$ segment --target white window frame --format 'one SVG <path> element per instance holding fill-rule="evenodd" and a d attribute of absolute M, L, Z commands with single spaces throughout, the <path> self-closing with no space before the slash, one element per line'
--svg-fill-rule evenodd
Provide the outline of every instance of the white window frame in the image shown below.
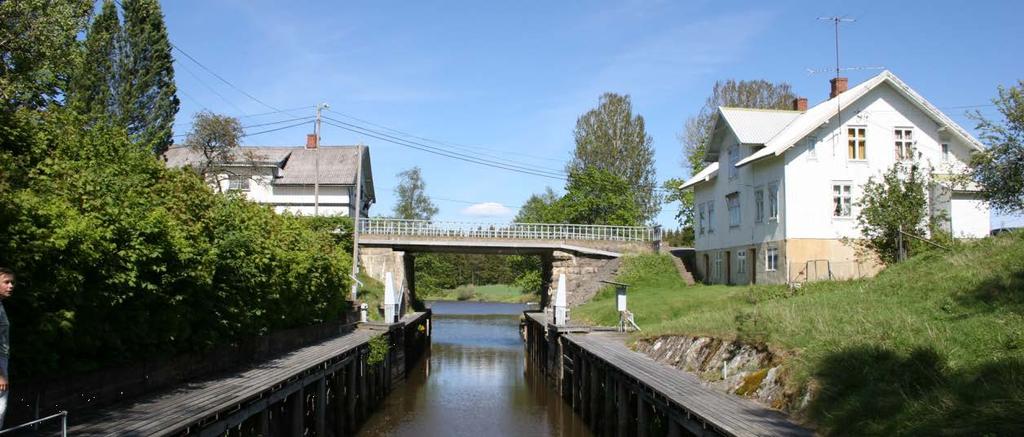
<path fill-rule="evenodd" d="M 950 148 L 948 143 L 942 143 L 941 145 L 942 157 L 943 162 L 949 162 L 950 152 Z"/>
<path fill-rule="evenodd" d="M 867 134 L 867 126 L 852 126 L 847 126 L 847 159 L 850 161 L 867 161 Z M 860 129 L 861 136 L 856 135 Z M 850 131 L 854 131 L 852 137 Z M 853 148 L 851 157 L 851 145 Z"/>
<path fill-rule="evenodd" d="M 737 273 L 745 276 L 746 270 L 746 264 L 747 260 L 746 255 L 746 250 L 742 250 L 737 253 Z"/>
<path fill-rule="evenodd" d="M 738 176 L 738 169 L 736 165 L 739 161 L 739 154 L 740 146 L 738 143 L 732 145 L 728 148 L 728 152 L 729 171 L 728 175 L 730 180 L 736 179 Z"/>
<path fill-rule="evenodd" d="M 914 156 L 915 135 L 914 134 L 914 127 L 895 127 L 893 130 L 894 146 L 895 150 L 894 151 L 896 161 L 912 160 Z"/>
<path fill-rule="evenodd" d="M 831 185 L 832 217 L 839 219 L 849 219 L 853 217 L 853 208 L 852 201 L 853 197 L 852 190 L 853 185 L 851 181 L 833 181 Z M 837 215 L 837 208 L 840 210 Z"/>
<path fill-rule="evenodd" d="M 250 178 L 248 177 L 236 175 L 228 175 L 228 191 L 238 191 L 247 192 L 251 190 Z"/>
<path fill-rule="evenodd" d="M 765 193 L 763 185 L 755 188 L 754 194 L 755 214 L 755 223 L 763 223 L 765 218 Z"/>
<path fill-rule="evenodd" d="M 816 147 L 818 140 L 817 136 L 811 136 L 806 139 L 807 159 L 809 161 L 817 161 L 818 157 L 817 154 Z"/>
<path fill-rule="evenodd" d="M 698 206 L 698 211 L 699 235 L 705 235 L 706 224 L 705 209 L 705 203 L 700 203 Z"/>
<path fill-rule="evenodd" d="M 708 234 L 713 234 L 715 225 L 714 210 L 714 204 L 713 200 L 707 202 L 708 206 Z"/>
<path fill-rule="evenodd" d="M 780 209 L 779 202 L 779 182 L 775 182 L 768 185 L 768 221 L 777 221 L 779 218 Z"/>
<path fill-rule="evenodd" d="M 777 271 L 778 263 L 778 247 L 770 247 L 765 250 L 765 271 Z"/>
<path fill-rule="evenodd" d="M 730 228 L 740 227 L 741 221 L 740 198 L 739 192 L 733 192 L 726 196 L 726 201 L 729 214 L 729 224 Z"/>

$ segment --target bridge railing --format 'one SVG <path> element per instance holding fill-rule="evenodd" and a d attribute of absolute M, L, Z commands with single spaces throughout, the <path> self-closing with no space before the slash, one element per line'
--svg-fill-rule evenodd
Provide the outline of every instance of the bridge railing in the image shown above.
<path fill-rule="evenodd" d="M 365 218 L 359 220 L 359 232 L 363 235 L 462 238 L 551 240 L 591 240 L 614 241 L 652 241 L 655 236 L 655 228 L 632 226 L 619 226 L 535 223 L 485 223 L 395 219 L 379 218 Z"/>

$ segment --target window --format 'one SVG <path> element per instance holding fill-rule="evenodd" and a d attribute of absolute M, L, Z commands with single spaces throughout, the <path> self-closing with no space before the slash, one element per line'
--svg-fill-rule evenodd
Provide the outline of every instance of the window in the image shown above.
<path fill-rule="evenodd" d="M 765 214 L 764 193 L 764 189 L 757 189 L 754 194 L 755 208 L 755 223 L 762 223 L 764 220 Z"/>
<path fill-rule="evenodd" d="M 948 162 L 950 153 L 949 149 L 949 145 L 945 143 L 944 142 L 941 146 L 942 150 L 942 159 L 944 162 Z"/>
<path fill-rule="evenodd" d="M 848 158 L 851 160 L 866 160 L 866 127 L 850 127 L 848 130 Z"/>
<path fill-rule="evenodd" d="M 737 273 L 742 274 L 746 274 L 746 251 L 744 250 L 737 253 Z"/>
<path fill-rule="evenodd" d="M 714 233 L 715 218 L 714 215 L 714 201 L 709 201 L 707 206 L 708 212 L 708 233 Z"/>
<path fill-rule="evenodd" d="M 228 180 L 229 184 L 228 190 L 249 191 L 250 187 L 250 181 L 248 177 L 241 176 L 235 175 L 230 175 Z"/>
<path fill-rule="evenodd" d="M 739 144 L 735 144 L 730 146 L 728 150 L 729 164 L 729 179 L 735 179 L 738 175 L 738 169 L 736 166 L 739 160 Z"/>
<path fill-rule="evenodd" d="M 718 251 L 715 255 L 714 264 L 714 271 L 713 276 L 716 281 L 722 279 L 722 253 Z"/>
<path fill-rule="evenodd" d="M 768 186 L 768 216 L 769 220 L 777 220 L 779 212 L 778 197 L 778 183 L 774 183 Z"/>
<path fill-rule="evenodd" d="M 896 128 L 894 132 L 895 142 L 895 156 L 897 161 L 913 159 L 913 128 Z"/>
<path fill-rule="evenodd" d="M 705 232 L 705 227 L 706 223 L 705 218 L 705 204 L 701 203 L 698 208 L 699 234 L 703 235 Z"/>
<path fill-rule="evenodd" d="M 765 252 L 766 256 L 765 263 L 765 271 L 776 271 L 778 262 L 778 248 L 768 248 Z"/>
<path fill-rule="evenodd" d="M 817 160 L 816 145 L 818 141 L 817 137 L 813 136 L 806 139 L 807 159 L 811 161 Z"/>
<path fill-rule="evenodd" d="M 851 217 L 852 215 L 851 183 L 846 183 L 834 182 L 832 186 L 833 196 L 833 217 Z"/>
<path fill-rule="evenodd" d="M 730 227 L 736 227 L 740 226 L 741 219 L 740 210 L 740 201 L 738 192 L 735 192 L 726 196 L 728 212 L 729 212 L 729 221 Z"/>

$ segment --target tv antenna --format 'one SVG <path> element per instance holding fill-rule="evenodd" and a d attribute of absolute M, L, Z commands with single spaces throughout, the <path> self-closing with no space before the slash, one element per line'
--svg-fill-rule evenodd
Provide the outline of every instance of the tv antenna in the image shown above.
<path fill-rule="evenodd" d="M 841 70 L 840 65 L 839 38 L 839 28 L 841 23 L 848 22 L 855 22 L 856 19 L 839 16 L 833 16 L 831 17 L 818 17 L 818 20 L 823 21 L 829 21 L 833 22 L 835 31 L 835 57 L 836 61 L 835 70 L 835 77 L 838 78 Z"/>

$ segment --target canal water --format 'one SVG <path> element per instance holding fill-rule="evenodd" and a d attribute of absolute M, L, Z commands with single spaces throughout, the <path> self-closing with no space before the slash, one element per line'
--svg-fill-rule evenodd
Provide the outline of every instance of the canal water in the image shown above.
<path fill-rule="evenodd" d="M 524 309 L 523 305 L 474 302 L 432 302 L 433 318 L 433 338 L 429 354 L 418 367 L 410 371 L 407 380 L 393 390 L 380 408 L 362 427 L 359 436 L 539 436 L 579 437 L 591 435 L 581 420 L 546 383 L 543 376 L 527 366 L 523 342 L 519 335 L 519 319 Z"/>

